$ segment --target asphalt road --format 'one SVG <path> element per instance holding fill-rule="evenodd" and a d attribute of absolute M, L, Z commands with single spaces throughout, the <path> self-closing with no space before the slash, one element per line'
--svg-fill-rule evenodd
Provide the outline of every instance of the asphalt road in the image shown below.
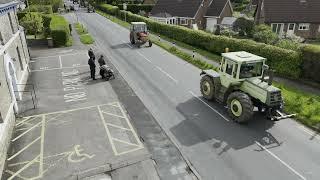
<path fill-rule="evenodd" d="M 224 108 L 213 102 L 208 102 L 202 99 L 199 89 L 200 73 L 199 69 L 155 46 L 151 48 L 135 48 L 129 44 L 129 31 L 97 14 L 77 13 L 79 20 L 86 25 L 90 33 L 94 36 L 97 45 L 108 57 L 169 136 L 176 143 L 183 154 L 190 162 L 203 179 L 222 179 L 226 180 L 233 179 L 241 179 L 245 180 L 254 179 L 264 180 L 277 179 L 287 180 L 304 179 L 320 180 L 320 138 L 304 127 L 290 119 L 274 123 L 258 115 L 247 125 L 240 125 L 230 121 Z"/>

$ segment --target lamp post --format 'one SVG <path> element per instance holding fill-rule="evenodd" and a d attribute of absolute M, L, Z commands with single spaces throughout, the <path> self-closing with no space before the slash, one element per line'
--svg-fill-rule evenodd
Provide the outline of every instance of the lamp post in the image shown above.
<path fill-rule="evenodd" d="M 123 10 L 125 10 L 125 23 L 126 21 L 126 16 L 127 4 L 125 3 L 123 3 Z"/>

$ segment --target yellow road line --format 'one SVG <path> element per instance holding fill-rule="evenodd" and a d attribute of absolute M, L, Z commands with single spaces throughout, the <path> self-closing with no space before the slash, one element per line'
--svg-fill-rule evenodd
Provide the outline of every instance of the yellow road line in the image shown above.
<path fill-rule="evenodd" d="M 39 158 L 39 154 L 38 156 L 27 164 L 22 168 L 20 169 L 9 178 L 7 179 L 10 180 L 14 178 L 20 173 L 26 169 L 34 163 L 34 161 L 35 161 Z"/>
<path fill-rule="evenodd" d="M 124 130 L 129 131 L 133 131 L 130 129 L 126 128 L 113 124 L 109 123 L 105 123 L 109 126 L 110 126 Z"/>
<path fill-rule="evenodd" d="M 121 116 L 115 114 L 109 113 L 102 111 L 102 113 L 113 116 L 125 119 L 125 117 Z"/>
<path fill-rule="evenodd" d="M 21 124 L 25 124 L 23 123 L 26 122 L 30 120 L 30 119 L 33 120 L 37 118 L 38 117 L 32 116 L 28 116 L 30 117 L 25 117 L 27 118 L 23 120 L 18 122 L 15 126 L 17 127 Z"/>
<path fill-rule="evenodd" d="M 29 144 L 15 154 L 6 160 L 10 161 L 11 160 L 25 150 L 37 141 L 42 137 L 40 136 L 37 138 Z"/>
<path fill-rule="evenodd" d="M 26 131 L 22 133 L 18 136 L 11 140 L 11 142 L 14 142 L 15 141 L 29 132 L 36 127 L 40 125 L 38 124 L 41 124 L 41 122 L 38 123 L 32 127 L 30 128 Z"/>
<path fill-rule="evenodd" d="M 133 149 L 119 153 L 117 154 L 120 155 L 126 154 L 132 152 L 139 150 L 144 148 L 143 147 L 139 147 L 134 149 Z"/>
<path fill-rule="evenodd" d="M 26 178 L 18 174 L 15 176 L 18 177 L 24 180 L 31 180 L 28 178 Z M 6 173 L 13 175 L 14 173 L 14 172 L 9 170 L 5 170 Z"/>
<path fill-rule="evenodd" d="M 105 128 L 109 141 L 111 145 L 112 149 L 113 150 L 115 155 L 118 155 L 118 153 L 116 149 L 112 139 L 110 138 L 112 137 L 105 121 L 104 117 L 100 108 L 100 106 L 97 106 L 100 116 L 100 118 Z"/>

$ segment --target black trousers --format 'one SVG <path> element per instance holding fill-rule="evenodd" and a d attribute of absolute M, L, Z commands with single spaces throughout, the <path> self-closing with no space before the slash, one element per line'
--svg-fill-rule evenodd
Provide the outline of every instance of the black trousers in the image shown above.
<path fill-rule="evenodd" d="M 94 79 L 95 79 L 95 68 L 92 68 L 90 67 L 91 78 Z"/>

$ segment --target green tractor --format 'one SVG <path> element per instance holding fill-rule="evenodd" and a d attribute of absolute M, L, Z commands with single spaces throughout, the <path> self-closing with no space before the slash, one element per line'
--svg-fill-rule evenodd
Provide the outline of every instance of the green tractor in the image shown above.
<path fill-rule="evenodd" d="M 249 121 L 252 117 L 254 113 L 254 107 L 257 107 L 260 112 L 265 112 L 271 120 L 278 120 L 294 116 L 296 114 L 285 115 L 281 112 L 283 105 L 283 100 L 280 89 L 272 86 L 273 75 L 274 71 L 270 70 L 268 66 L 265 63 L 266 59 L 265 58 L 246 52 L 243 51 L 239 52 L 234 52 L 222 53 L 222 58 L 218 72 L 213 70 L 203 70 L 200 75 L 202 76 L 200 87 L 201 92 L 204 98 L 208 100 L 214 100 L 227 105 L 230 117 L 235 121 L 239 123 L 244 123 Z"/>

